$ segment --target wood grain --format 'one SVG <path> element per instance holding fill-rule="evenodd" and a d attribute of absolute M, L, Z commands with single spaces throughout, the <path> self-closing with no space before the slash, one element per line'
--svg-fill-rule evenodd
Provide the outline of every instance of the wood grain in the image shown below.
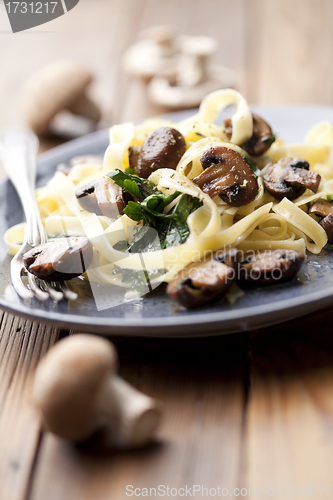
<path fill-rule="evenodd" d="M 1 319 L 0 362 L 0 481 L 0 499 L 20 500 L 25 498 L 26 493 L 38 446 L 40 435 L 40 422 L 30 402 L 30 389 L 34 369 L 40 358 L 46 351 L 58 338 L 59 332 L 51 327 L 40 326 L 29 321 L 3 313 Z"/>
<path fill-rule="evenodd" d="M 311 485 L 316 485 L 316 496 L 320 495 L 319 485 L 331 485 L 331 474 L 333 459 L 333 352 L 332 325 L 333 315 L 331 311 L 325 310 L 308 317 L 253 334 L 251 340 L 250 365 L 251 387 L 247 410 L 246 437 L 245 441 L 247 469 L 245 482 L 248 487 L 257 487 L 262 493 L 265 487 L 275 487 L 274 498 L 283 498 L 282 485 L 300 485 L 302 489 L 300 498 L 306 498 L 305 488 Z M 327 497 L 333 498 L 332 488 Z M 323 488 L 324 497 L 328 488 Z M 294 489 L 291 496 L 297 493 Z"/>
<path fill-rule="evenodd" d="M 176 488 L 194 484 L 217 487 L 221 482 L 233 488 L 238 484 L 239 466 L 242 445 L 244 394 L 244 380 L 246 376 L 246 337 L 235 335 L 229 337 L 213 338 L 202 340 L 153 340 L 115 339 L 121 358 L 122 376 L 144 392 L 159 399 L 164 409 L 164 420 L 155 444 L 142 451 L 123 452 L 108 450 L 92 452 L 92 447 L 74 448 L 47 434 L 43 438 L 36 466 L 30 498 L 36 500 L 45 499 L 52 500 L 69 497 L 73 500 L 87 500 L 94 497 L 100 500 L 107 500 L 112 490 L 112 498 L 126 499 L 126 485 L 132 485 L 137 488 L 165 486 Z"/>

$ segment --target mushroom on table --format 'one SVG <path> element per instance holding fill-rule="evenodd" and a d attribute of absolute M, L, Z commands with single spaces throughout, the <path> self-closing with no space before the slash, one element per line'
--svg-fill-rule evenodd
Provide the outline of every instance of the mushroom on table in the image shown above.
<path fill-rule="evenodd" d="M 27 83 L 24 90 L 24 113 L 26 122 L 37 135 L 42 135 L 49 132 L 51 122 L 60 111 L 64 110 L 68 110 L 75 114 L 89 119 L 94 122 L 98 122 L 101 117 L 100 107 L 87 95 L 87 89 L 93 78 L 92 74 L 87 68 L 76 62 L 63 60 L 48 65 L 30 78 Z"/>
<path fill-rule="evenodd" d="M 85 334 L 77 334 L 61 340 L 49 350 L 37 367 L 33 389 L 33 401 L 41 413 L 43 426 L 61 438 L 76 442 L 81 442 L 89 438 L 101 428 L 107 432 L 109 442 L 121 447 L 132 447 L 145 445 L 152 437 L 160 421 L 161 413 L 154 400 L 136 390 L 116 374 L 118 366 L 118 357 L 114 347 L 107 339 Z"/>

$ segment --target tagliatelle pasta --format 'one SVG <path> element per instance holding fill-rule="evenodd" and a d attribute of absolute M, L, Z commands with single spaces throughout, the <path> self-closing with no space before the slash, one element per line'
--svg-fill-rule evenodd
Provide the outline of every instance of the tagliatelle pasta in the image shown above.
<path fill-rule="evenodd" d="M 131 284 L 120 276 L 114 269 L 151 272 L 150 282 L 157 286 L 161 281 L 170 282 L 178 272 L 193 262 L 203 258 L 208 253 L 235 246 L 244 252 L 284 248 L 305 254 L 307 250 L 318 255 L 327 242 L 327 235 L 315 216 L 308 213 L 308 206 L 315 201 L 333 194 L 333 172 L 330 146 L 333 140 L 333 126 L 329 123 L 323 122 L 310 130 L 303 144 L 283 144 L 281 140 L 274 144 L 262 155 L 254 157 L 241 147 L 254 135 L 252 113 L 246 100 L 235 90 L 228 89 L 214 92 L 203 100 L 198 113 L 182 122 L 174 123 L 160 119 L 150 119 L 137 126 L 131 123 L 113 126 L 110 130 L 110 144 L 105 152 L 103 164 L 76 164 L 67 175 L 58 170 L 44 187 L 37 189 L 36 196 L 41 215 L 49 238 L 64 236 L 85 236 L 92 242 L 94 249 L 93 263 L 88 272 L 89 280 L 130 289 Z M 167 246 L 156 241 L 153 248 L 138 252 L 129 252 L 119 248 L 119 242 L 132 243 L 144 226 L 144 221 L 135 220 L 124 214 L 113 218 L 86 210 L 78 201 L 74 191 L 88 183 L 103 178 L 117 169 L 125 173 L 130 166 L 129 157 L 129 148 L 141 147 L 149 133 L 160 127 L 172 127 L 182 134 L 186 142 L 186 150 L 180 159 L 175 170 L 168 168 L 160 168 L 152 172 L 149 179 L 161 193 L 172 198 L 169 205 L 165 207 L 163 214 L 168 216 L 184 194 L 197 201 L 196 208 L 189 213 L 186 221 L 188 236 L 183 243 Z M 204 172 L 201 156 L 211 148 L 223 148 L 237 152 L 253 169 L 253 175 L 257 180 L 257 195 L 248 203 L 235 207 L 219 196 L 211 196 L 192 181 Z M 274 198 L 264 187 L 263 176 L 269 167 L 284 157 L 301 158 L 309 162 L 311 171 L 322 177 L 316 194 L 308 189 L 294 200 Z M 12 256 L 17 252 L 23 239 L 24 224 L 20 224 L 9 229 L 4 236 L 8 251 Z M 215 123 L 219 115 L 229 105 L 235 105 L 236 109 L 230 120 L 229 131 L 226 125 Z M 240 188 L 247 189 L 245 183 Z"/>

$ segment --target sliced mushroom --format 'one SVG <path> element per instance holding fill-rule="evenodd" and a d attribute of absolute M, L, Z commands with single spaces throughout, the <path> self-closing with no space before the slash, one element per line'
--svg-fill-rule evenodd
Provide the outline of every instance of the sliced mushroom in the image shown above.
<path fill-rule="evenodd" d="M 325 217 L 329 215 L 333 215 L 333 203 L 328 201 L 322 198 L 320 198 L 312 205 L 308 213 L 312 213 L 321 217 Z"/>
<path fill-rule="evenodd" d="M 144 143 L 139 154 L 135 170 L 137 175 L 142 178 L 148 178 L 151 173 L 158 169 L 165 168 L 176 169 L 178 162 L 185 152 L 186 148 L 186 143 L 182 134 L 176 129 L 168 127 L 160 127 L 149 134 Z"/>
<path fill-rule="evenodd" d="M 267 191 L 275 198 L 279 200 L 285 197 L 292 200 L 302 195 L 307 188 L 317 193 L 321 178 L 319 174 L 309 171 L 309 163 L 303 159 L 297 158 L 283 157 L 279 161 L 268 168 L 263 177 L 264 185 Z"/>
<path fill-rule="evenodd" d="M 265 153 L 273 143 L 275 140 L 272 130 L 268 123 L 256 114 L 252 114 L 253 120 L 253 133 L 250 139 L 246 143 L 241 146 L 247 153 L 253 156 L 259 156 Z"/>
<path fill-rule="evenodd" d="M 318 222 L 323 228 L 327 234 L 328 239 L 329 243 L 333 244 L 333 203 L 330 202 L 324 199 L 318 199 L 310 209 L 309 212 L 318 215 L 322 219 Z"/>
<path fill-rule="evenodd" d="M 235 249 L 214 254 L 210 257 L 197 262 L 193 262 L 180 272 L 173 281 L 168 284 L 167 291 L 168 295 L 182 305 L 188 308 L 194 308 L 215 300 L 222 298 L 229 290 L 236 277 L 236 266 L 238 261 L 239 251 Z"/>
<path fill-rule="evenodd" d="M 83 186 L 76 189 L 75 194 L 81 207 L 88 211 L 94 213 L 98 215 L 103 215 L 103 214 L 98 205 L 98 204 L 95 192 L 95 187 L 98 181 L 96 180 L 88 183 Z"/>
<path fill-rule="evenodd" d="M 256 177 L 251 168 L 240 154 L 229 148 L 216 146 L 211 148 L 204 153 L 200 160 L 204 171 L 192 180 L 206 193 L 211 197 L 218 195 L 225 201 L 231 205 L 236 206 L 246 205 L 252 201 L 256 196 L 258 192 L 258 186 Z"/>
<path fill-rule="evenodd" d="M 103 163 L 103 158 L 97 155 L 84 155 L 80 156 L 76 156 L 71 159 L 68 164 L 66 163 L 62 163 L 58 165 L 56 170 L 63 172 L 66 175 L 68 175 L 73 166 L 83 164 L 87 164 L 102 165 Z"/>
<path fill-rule="evenodd" d="M 84 237 L 79 237 L 75 238 L 59 238 L 38 246 L 25 253 L 23 257 L 23 262 L 27 270 L 39 278 L 48 281 L 60 281 L 69 280 L 78 276 L 84 273 L 91 263 L 93 255 L 93 247 L 90 241 Z"/>
<path fill-rule="evenodd" d="M 325 231 L 327 235 L 329 244 L 330 243 L 333 244 L 333 216 L 331 215 L 327 215 L 329 216 L 324 217 L 319 223 Z"/>
<path fill-rule="evenodd" d="M 239 275 L 240 279 L 250 284 L 260 286 L 273 285 L 292 280 L 299 270 L 301 265 L 304 260 L 304 255 L 297 251 L 284 249 L 277 249 L 275 250 L 266 250 L 253 252 L 245 256 L 245 259 L 241 261 L 240 266 Z"/>
<path fill-rule="evenodd" d="M 113 182 L 111 178 L 103 178 L 91 182 L 77 189 L 75 193 L 79 203 L 87 211 L 100 215 L 104 215 L 113 218 L 117 218 L 118 215 L 122 215 L 126 204 L 124 200 L 123 192 L 121 188 Z"/>
<path fill-rule="evenodd" d="M 114 219 L 123 214 L 123 211 L 126 205 L 123 196 L 123 192 L 122 188 L 117 185 L 113 182 L 111 178 L 105 178 L 96 183 L 95 188 L 95 193 L 98 205 L 99 208 L 104 215 Z"/>
<path fill-rule="evenodd" d="M 265 153 L 269 148 L 275 140 L 272 130 L 268 123 L 256 114 L 252 114 L 253 120 L 253 133 L 250 139 L 245 143 L 241 145 L 242 149 L 243 149 L 249 154 L 253 156 L 259 156 Z M 232 123 L 231 118 L 226 118 L 224 121 L 224 129 L 227 136 L 230 141 L 232 134 Z"/>

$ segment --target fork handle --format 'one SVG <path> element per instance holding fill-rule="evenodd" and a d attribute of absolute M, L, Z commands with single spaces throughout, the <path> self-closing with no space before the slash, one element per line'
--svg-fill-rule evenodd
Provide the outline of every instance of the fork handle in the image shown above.
<path fill-rule="evenodd" d="M 38 148 L 38 140 L 34 133 L 27 130 L 12 131 L 4 132 L 0 135 L 0 155 L 5 171 L 15 187 L 18 193 L 22 203 L 27 223 L 25 234 L 25 240 L 34 246 L 43 242 L 40 235 L 44 235 L 44 229 L 40 217 L 39 211 L 34 193 L 36 177 L 36 159 Z"/>

